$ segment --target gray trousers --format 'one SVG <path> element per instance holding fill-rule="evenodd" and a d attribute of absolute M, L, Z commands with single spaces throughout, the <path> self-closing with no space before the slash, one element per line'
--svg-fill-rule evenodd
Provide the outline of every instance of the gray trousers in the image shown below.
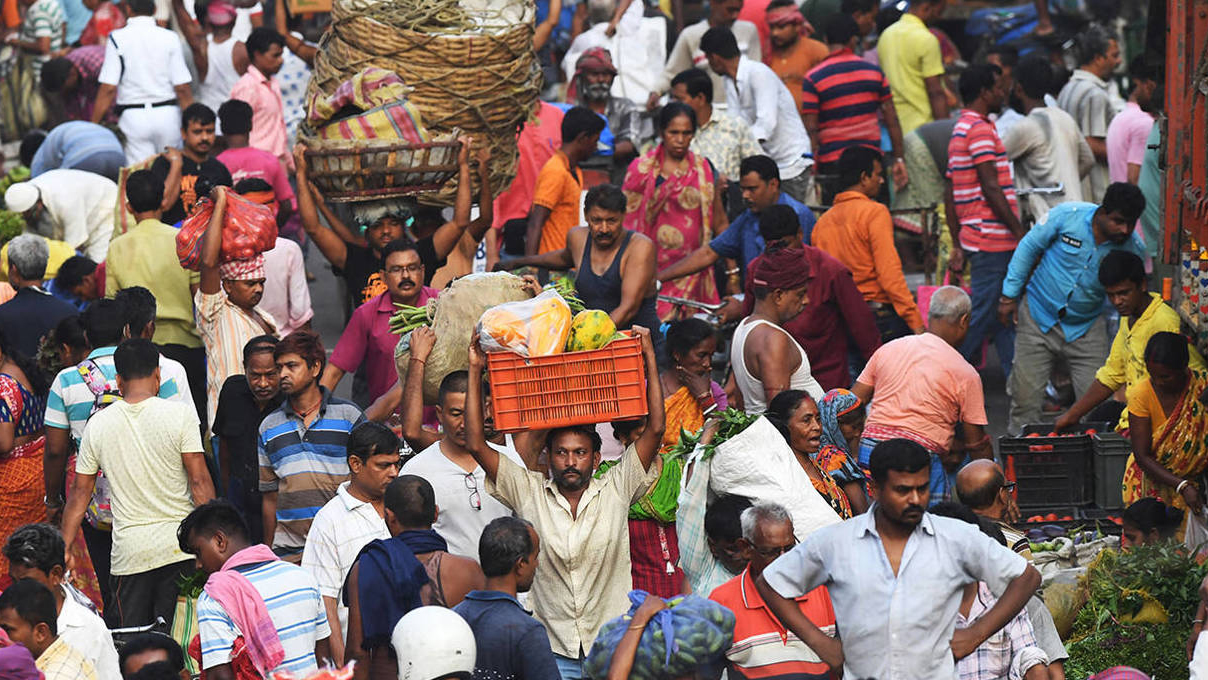
<path fill-rule="evenodd" d="M 1096 372 L 1105 362 L 1110 349 L 1104 320 L 1101 315 L 1080 338 L 1070 343 L 1066 340 L 1060 324 L 1054 325 L 1047 333 L 1042 331 L 1031 316 L 1026 295 L 1019 304 L 1013 365 L 1007 388 L 1010 399 L 1010 417 L 1008 431 L 1011 435 L 1019 435 L 1024 425 L 1039 422 L 1042 412 L 1044 390 L 1055 362 L 1060 357 L 1064 357 L 1070 365 L 1073 388 L 1076 395 L 1084 395 L 1094 380 Z"/>
<path fill-rule="evenodd" d="M 797 176 L 789 179 L 782 179 L 780 187 L 782 191 L 798 201 L 808 206 L 814 202 L 813 181 L 813 174 L 808 168 Z"/>

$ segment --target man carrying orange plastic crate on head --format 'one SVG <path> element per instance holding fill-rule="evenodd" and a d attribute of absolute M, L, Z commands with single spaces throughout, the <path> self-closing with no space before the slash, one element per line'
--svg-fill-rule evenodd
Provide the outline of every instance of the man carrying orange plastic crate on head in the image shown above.
<path fill-rule="evenodd" d="M 548 475 L 527 470 L 489 446 L 482 435 L 483 421 L 482 377 L 488 359 L 475 339 L 470 348 L 465 417 L 468 449 L 486 474 L 486 491 L 522 518 L 532 523 L 540 536 L 553 537 L 535 576 L 529 602 L 535 616 L 551 634 L 551 646 L 563 679 L 584 677 L 583 660 L 602 624 L 628 611 L 627 595 L 632 585 L 627 517 L 629 506 L 642 497 L 658 477 L 659 468 L 653 464 L 662 441 L 665 422 L 662 393 L 649 330 L 637 325 L 633 330 L 640 336 L 645 368 L 649 415 L 644 433 L 627 448 L 620 461 L 597 481 L 591 477 L 600 460 L 600 438 L 591 426 L 575 426 L 552 429 L 547 436 L 549 463 Z M 586 585 L 581 591 L 572 592 L 571 583 Z"/>

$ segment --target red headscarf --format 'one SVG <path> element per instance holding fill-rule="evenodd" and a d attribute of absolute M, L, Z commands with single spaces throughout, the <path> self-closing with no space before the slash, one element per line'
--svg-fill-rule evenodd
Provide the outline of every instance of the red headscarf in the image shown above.
<path fill-rule="evenodd" d="M 811 279 L 811 272 L 801 250 L 773 245 L 764 254 L 753 260 L 747 274 L 752 277 L 752 282 L 755 287 L 776 290 L 794 290 L 804 287 Z"/>

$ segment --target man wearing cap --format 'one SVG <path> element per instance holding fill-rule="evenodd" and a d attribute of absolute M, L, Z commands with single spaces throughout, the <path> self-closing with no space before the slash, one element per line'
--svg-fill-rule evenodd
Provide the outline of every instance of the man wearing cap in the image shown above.
<path fill-rule="evenodd" d="M 610 182 L 620 184 L 630 161 L 637 155 L 637 149 L 644 137 L 640 112 L 637 104 L 625 98 L 612 96 L 611 91 L 617 72 L 609 50 L 603 47 L 594 47 L 586 51 L 578 58 L 570 89 L 580 106 L 586 107 L 605 119 L 608 124 L 601 135 L 597 151 L 581 167 L 586 170 L 594 169 L 610 174 Z"/>
<path fill-rule="evenodd" d="M 263 295 L 265 278 L 264 257 L 259 254 L 250 259 L 234 260 L 219 264 L 227 189 L 219 187 L 212 193 L 215 203 L 214 212 L 203 239 L 199 288 L 194 297 L 196 323 L 207 352 L 207 422 L 213 423 L 220 389 L 228 377 L 242 373 L 242 349 L 249 340 L 260 335 L 277 335 L 278 325 L 271 315 L 258 307 Z"/>
<path fill-rule="evenodd" d="M 170 146 L 178 146 L 180 142 L 180 111 L 192 103 L 191 75 L 185 63 L 180 41 L 175 33 L 155 24 L 155 0 L 128 0 L 127 6 L 131 14 L 127 26 L 110 34 L 105 46 L 105 59 L 99 77 L 100 86 L 92 114 L 92 122 L 99 123 L 116 100 L 115 112 L 119 115 L 119 127 L 125 137 L 126 159 L 131 164 L 135 164 Z"/>
<path fill-rule="evenodd" d="M 14 346 L 27 357 L 32 358 L 36 353 L 40 339 L 49 329 L 54 328 L 63 318 L 77 314 L 74 307 L 44 291 L 41 287 L 49 254 L 45 239 L 29 233 L 17 236 L 8 243 L 8 281 L 16 291 L 12 299 L 0 305 L 0 326 Z"/>
<path fill-rule="evenodd" d="M 64 241 L 74 249 L 83 253 L 96 262 L 105 261 L 113 226 L 113 209 L 118 197 L 117 185 L 110 179 L 94 173 L 72 169 L 56 169 L 45 172 L 32 180 L 11 185 L 5 193 L 5 204 L 8 210 L 22 214 L 29 231 L 57 240 Z"/>

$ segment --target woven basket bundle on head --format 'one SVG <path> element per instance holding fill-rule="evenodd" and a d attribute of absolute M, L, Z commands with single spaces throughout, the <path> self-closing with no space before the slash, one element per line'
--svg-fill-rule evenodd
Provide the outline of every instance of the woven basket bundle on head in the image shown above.
<path fill-rule="evenodd" d="M 540 73 L 532 48 L 533 0 L 417 0 L 405 2 L 375 2 L 368 0 L 335 0 L 332 11 L 332 29 L 321 42 L 310 86 L 311 92 L 332 93 L 339 84 L 370 65 L 395 72 L 413 90 L 407 97 L 422 116 L 424 126 L 434 136 L 451 133 L 455 128 L 475 139 L 475 144 L 488 144 L 491 151 L 491 184 L 496 194 L 508 187 L 514 175 L 517 158 L 516 135 L 538 97 Z M 439 192 L 420 195 L 421 202 L 439 205 L 453 205 L 457 187 L 456 176 Z"/>

